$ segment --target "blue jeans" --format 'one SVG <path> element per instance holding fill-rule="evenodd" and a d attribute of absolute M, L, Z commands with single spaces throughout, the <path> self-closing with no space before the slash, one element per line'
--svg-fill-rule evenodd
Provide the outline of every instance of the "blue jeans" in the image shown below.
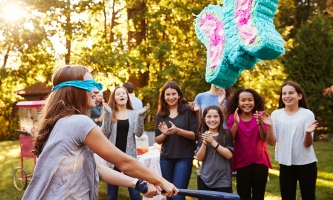
<path fill-rule="evenodd" d="M 119 186 L 111 185 L 112 184 L 107 184 L 107 200 L 117 200 L 118 196 L 118 192 Z M 131 200 L 142 200 L 142 198 L 139 191 L 138 191 L 133 188 L 128 188 L 129 193 L 130 197 Z M 115 170 L 119 172 L 120 170 L 118 168 L 114 167 L 114 171 Z"/>
<path fill-rule="evenodd" d="M 189 158 L 173 159 L 165 158 L 162 154 L 160 157 L 160 164 L 162 175 L 166 180 L 174 184 L 176 188 L 183 189 L 187 189 L 192 171 L 192 162 L 193 158 Z M 169 197 L 166 199 L 171 200 L 185 200 L 185 196 L 179 195 L 178 195 L 171 198 Z"/>
<path fill-rule="evenodd" d="M 119 187 L 114 185 L 108 184 L 107 185 L 107 200 L 117 200 L 118 195 L 118 191 Z M 142 198 L 139 192 L 140 191 L 138 191 L 133 188 L 128 188 L 129 193 L 130 197 L 131 200 L 142 200 Z"/>

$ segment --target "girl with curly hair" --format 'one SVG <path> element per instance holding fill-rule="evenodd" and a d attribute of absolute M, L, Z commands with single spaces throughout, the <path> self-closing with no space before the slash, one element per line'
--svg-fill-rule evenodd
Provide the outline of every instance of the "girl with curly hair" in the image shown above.
<path fill-rule="evenodd" d="M 241 199 L 264 199 L 265 189 L 267 181 L 268 172 L 268 168 L 272 168 L 266 144 L 266 140 L 270 145 L 274 145 L 274 136 L 272 128 L 272 125 L 268 119 L 264 117 L 259 117 L 259 114 L 264 115 L 264 101 L 257 92 L 252 89 L 244 89 L 242 88 L 237 90 L 232 98 L 228 103 L 227 108 L 228 113 L 231 113 L 228 120 L 228 128 L 231 132 L 234 139 L 234 151 L 232 163 L 232 170 L 237 172 L 236 180 L 237 184 L 237 192 Z"/>

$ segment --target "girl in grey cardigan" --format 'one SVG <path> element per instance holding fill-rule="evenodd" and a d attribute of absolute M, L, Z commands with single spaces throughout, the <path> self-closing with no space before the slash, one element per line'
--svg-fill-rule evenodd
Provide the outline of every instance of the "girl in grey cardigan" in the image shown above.
<path fill-rule="evenodd" d="M 123 87 L 116 87 L 111 96 L 108 105 L 104 106 L 104 112 L 103 123 L 101 129 L 105 136 L 118 148 L 122 151 L 131 156 L 136 158 L 137 154 L 136 150 L 135 135 L 139 137 L 143 134 L 144 128 L 144 118 L 147 111 L 150 107 L 149 103 L 143 108 L 137 111 L 133 109 L 132 104 L 129 97 L 128 91 Z M 118 193 L 118 186 L 108 184 L 107 187 L 108 194 L 107 195 L 107 199 L 110 200 L 117 199 Z M 128 188 L 131 200 L 141 199 L 140 193 L 135 190 Z M 109 167 L 119 171 L 119 169 L 115 166 L 108 162 Z"/>

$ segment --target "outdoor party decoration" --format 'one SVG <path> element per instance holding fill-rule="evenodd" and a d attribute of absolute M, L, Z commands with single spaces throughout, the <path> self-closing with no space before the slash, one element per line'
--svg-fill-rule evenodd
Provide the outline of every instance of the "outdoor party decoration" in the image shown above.
<path fill-rule="evenodd" d="M 274 13 L 276 12 L 278 0 L 225 0 L 223 6 L 213 5 L 209 5 L 200 12 L 196 19 L 195 29 L 198 39 L 206 46 L 207 52 L 206 81 L 222 88 L 228 87 L 234 84 L 241 73 L 244 69 L 251 70 L 257 61 L 261 60 L 265 60 L 277 58 L 284 53 L 284 41 L 279 33 L 275 29 L 273 22 Z"/>

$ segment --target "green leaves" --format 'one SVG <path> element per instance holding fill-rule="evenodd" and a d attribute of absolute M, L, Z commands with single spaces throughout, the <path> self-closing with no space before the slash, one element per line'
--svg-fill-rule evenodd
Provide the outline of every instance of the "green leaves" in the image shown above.
<path fill-rule="evenodd" d="M 333 83 L 333 59 L 332 55 L 333 49 L 333 34 L 332 21 L 326 16 L 319 15 L 312 18 L 312 19 L 309 23 L 302 25 L 300 29 L 297 32 L 293 43 L 296 45 L 293 45 L 283 58 L 284 67 L 289 79 L 298 82 L 303 88 L 306 94 L 308 103 L 310 108 L 315 114 L 316 118 L 319 120 L 320 126 L 324 127 L 324 132 L 333 130 L 333 126 L 331 122 L 333 118 L 331 114 L 333 106 L 332 98 L 323 97 L 322 92 L 325 88 L 330 87 Z"/>

